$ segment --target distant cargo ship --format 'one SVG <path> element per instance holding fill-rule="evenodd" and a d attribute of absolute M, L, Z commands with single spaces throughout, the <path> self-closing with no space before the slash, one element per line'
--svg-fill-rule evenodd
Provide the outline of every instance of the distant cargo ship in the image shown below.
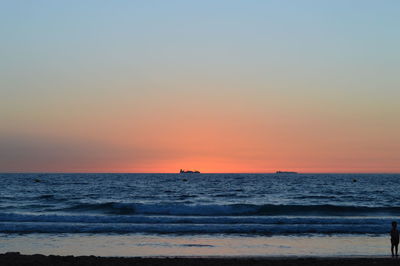
<path fill-rule="evenodd" d="M 276 171 L 276 174 L 297 174 L 297 172 L 291 171 Z"/>
<path fill-rule="evenodd" d="M 198 174 L 201 172 L 196 170 L 194 170 L 196 171 L 186 170 L 180 169 L 180 173 L 183 174 Z"/>

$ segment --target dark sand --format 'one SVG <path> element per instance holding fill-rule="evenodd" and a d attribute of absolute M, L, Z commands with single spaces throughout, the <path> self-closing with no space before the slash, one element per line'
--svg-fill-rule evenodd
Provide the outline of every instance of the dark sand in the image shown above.
<path fill-rule="evenodd" d="M 55 265 L 59 266 L 76 265 L 98 265 L 102 266 L 125 265 L 132 265 L 177 266 L 197 266 L 201 265 L 214 266 L 221 266 L 250 265 L 265 266 L 272 265 L 276 266 L 303 265 L 340 265 L 338 266 L 357 265 L 361 266 L 370 265 L 378 266 L 383 265 L 400 265 L 400 259 L 384 258 L 295 258 L 136 258 L 106 257 L 84 256 L 55 256 L 33 255 L 21 255 L 18 253 L 7 253 L 5 254 L 0 254 L 0 266 L 17 265 Z"/>

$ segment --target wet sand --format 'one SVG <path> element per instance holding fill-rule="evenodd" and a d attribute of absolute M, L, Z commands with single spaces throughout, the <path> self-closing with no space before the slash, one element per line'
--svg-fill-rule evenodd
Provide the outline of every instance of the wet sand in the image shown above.
<path fill-rule="evenodd" d="M 318 266 L 323 265 L 357 266 L 374 265 L 400 265 L 400 259 L 371 257 L 367 258 L 313 258 L 279 258 L 275 257 L 265 258 L 256 257 L 236 258 L 229 257 L 221 258 L 174 258 L 170 257 L 162 258 L 144 258 L 136 257 L 132 258 L 120 257 L 73 256 L 62 256 L 26 255 L 22 255 L 18 253 L 6 253 L 0 255 L 0 265 L 4 266 L 13 265 L 58 265 L 62 266 L 75 265 L 98 265 L 102 266 L 125 265 L 137 265 L 166 266 L 198 266 L 202 265 L 213 266 L 245 266 L 249 265 L 266 266 L 270 265 L 277 266 L 312 265 Z"/>

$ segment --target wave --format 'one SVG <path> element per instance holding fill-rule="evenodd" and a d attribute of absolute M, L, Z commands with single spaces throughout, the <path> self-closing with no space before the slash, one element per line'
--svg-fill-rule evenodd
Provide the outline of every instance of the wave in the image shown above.
<path fill-rule="evenodd" d="M 300 225 L 321 224 L 364 225 L 366 224 L 385 225 L 390 224 L 393 218 L 371 218 L 327 217 L 291 217 L 269 216 L 219 216 L 215 217 L 209 216 L 156 216 L 134 215 L 125 216 L 113 215 L 67 215 L 39 214 L 0 213 L 0 222 L 18 222 L 59 223 L 110 223 L 117 224 L 121 223 L 150 224 L 268 224 L 275 225 L 296 224 Z"/>
<path fill-rule="evenodd" d="M 291 224 L 281 225 L 259 224 L 165 224 L 133 224 L 129 223 L 117 224 L 91 224 L 69 223 L 30 223 L 0 222 L 0 233 L 109 233 L 114 234 L 137 233 L 177 234 L 235 234 L 258 235 L 280 235 L 303 234 L 383 234 L 387 233 L 387 226 L 379 225 L 364 225 L 320 224 L 305 225 Z"/>
<path fill-rule="evenodd" d="M 137 233 L 178 234 L 234 234 L 257 235 L 279 235 L 302 234 L 386 234 L 393 218 L 364 217 L 304 217 L 276 216 L 184 216 L 110 215 L 72 215 L 0 213 L 0 233 L 101 233 L 114 234 Z"/>
<path fill-rule="evenodd" d="M 152 204 L 108 202 L 104 203 L 78 203 L 74 205 L 62 208 L 54 209 L 46 213 L 24 213 L 0 212 L 0 233 L 100 233 L 115 234 L 138 233 L 177 234 L 235 234 L 258 235 L 323 234 L 386 234 L 394 216 L 400 219 L 400 207 L 392 207 L 336 206 L 332 205 L 269 205 L 237 204 L 219 205 L 215 204 L 207 205 L 181 204 Z"/>
<path fill-rule="evenodd" d="M 265 216 L 275 216 L 279 215 L 286 216 L 310 216 L 314 215 L 323 216 L 377 216 L 388 215 L 395 216 L 400 215 L 400 207 L 377 207 L 355 206 L 319 205 L 274 205 L 270 204 L 258 205 L 251 204 L 205 205 L 181 204 L 154 204 L 128 203 L 109 202 L 105 203 L 81 203 L 68 207 L 56 209 L 50 209 L 47 211 L 78 212 L 97 212 L 109 214 L 130 215 L 136 214 L 155 215 L 201 216 L 248 216 L 252 215 Z"/>

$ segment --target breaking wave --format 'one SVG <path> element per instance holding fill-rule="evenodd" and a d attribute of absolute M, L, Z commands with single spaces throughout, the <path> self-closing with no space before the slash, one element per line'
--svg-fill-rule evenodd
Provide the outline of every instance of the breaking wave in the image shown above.
<path fill-rule="evenodd" d="M 245 215 L 274 216 L 281 215 L 286 216 L 299 215 L 338 216 L 351 216 L 400 215 L 400 207 L 377 207 L 355 206 L 318 205 L 278 205 L 266 204 L 262 205 L 244 204 L 216 205 L 201 205 L 179 204 L 155 204 L 125 203 L 110 202 L 106 203 L 82 203 L 69 207 L 58 209 L 55 211 L 74 212 L 100 212 L 108 214 L 125 214 L 130 215 L 135 214 L 158 215 L 179 215 L 184 216 L 188 215 L 203 216 L 236 216 Z"/>
<path fill-rule="evenodd" d="M 79 204 L 50 213 L 37 214 L 23 213 L 0 213 L 0 233 L 106 233 L 115 234 L 138 233 L 177 234 L 229 234 L 262 235 L 318 234 L 386 234 L 394 215 L 400 217 L 400 208 L 355 207 L 349 207 L 326 205 L 305 206 L 287 205 L 255 205 L 243 204 L 221 205 L 184 205 L 170 204 L 166 205 L 136 204 L 110 202 L 97 204 Z M 390 214 L 390 218 L 381 214 Z"/>
<path fill-rule="evenodd" d="M 23 222 L 18 223 L 12 222 L 0 222 L 0 232 L 3 233 L 108 233 L 112 234 L 133 233 L 183 234 L 229 234 L 268 235 L 313 234 L 382 234 L 387 233 L 387 224 L 305 224 L 182 224 L 178 223 L 174 224 L 162 223 L 162 224 L 132 223 L 50 223 L 45 223 Z"/>

